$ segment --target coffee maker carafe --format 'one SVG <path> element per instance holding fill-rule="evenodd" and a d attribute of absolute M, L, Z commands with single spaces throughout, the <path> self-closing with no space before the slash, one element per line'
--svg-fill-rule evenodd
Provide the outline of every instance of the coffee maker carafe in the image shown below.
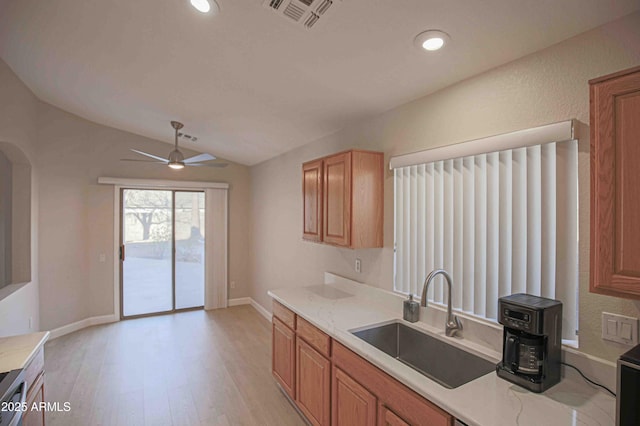
<path fill-rule="evenodd" d="M 498 376 L 524 387 L 534 392 L 543 392 L 560 381 L 561 344 L 562 332 L 562 303 L 559 301 L 520 293 L 500 298 L 498 303 L 499 315 L 499 322 L 504 325 L 503 340 L 503 360 L 495 366 Z"/>

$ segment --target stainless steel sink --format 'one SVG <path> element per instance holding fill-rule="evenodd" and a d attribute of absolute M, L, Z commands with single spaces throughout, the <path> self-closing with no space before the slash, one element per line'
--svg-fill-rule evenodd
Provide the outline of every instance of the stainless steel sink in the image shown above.
<path fill-rule="evenodd" d="M 398 322 L 388 324 L 351 332 L 356 336 L 392 357 L 405 364 L 447 388 L 455 388 L 495 370 L 495 364 L 471 353 L 467 352 Z"/>

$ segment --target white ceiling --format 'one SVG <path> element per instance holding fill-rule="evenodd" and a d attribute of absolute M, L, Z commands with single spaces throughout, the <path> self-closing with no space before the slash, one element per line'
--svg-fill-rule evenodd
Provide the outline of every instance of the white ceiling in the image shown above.
<path fill-rule="evenodd" d="M 200 137 L 196 143 L 185 142 L 188 147 L 250 166 L 333 132 L 354 121 L 372 116 L 478 73 L 540 49 L 637 10 L 640 6 L 638 0 L 481 0 L 344 0 L 326 19 L 310 31 L 292 24 L 262 5 L 263 0 L 219 0 L 220 15 L 201 15 L 185 0 L 54 0 L 0 0 L 0 55 L 40 99 L 90 120 L 171 143 L 173 134 L 168 120 L 176 119 L 186 123 L 185 132 Z M 416 34 L 433 27 L 450 33 L 451 41 L 446 50 L 431 55 L 417 51 L 412 42 Z"/>

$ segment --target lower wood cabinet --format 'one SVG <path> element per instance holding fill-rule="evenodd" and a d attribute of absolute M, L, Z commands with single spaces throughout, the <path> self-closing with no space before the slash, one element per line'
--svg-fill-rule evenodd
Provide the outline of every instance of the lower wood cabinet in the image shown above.
<path fill-rule="evenodd" d="M 30 385 L 27 397 L 27 407 L 32 408 L 36 403 L 39 407 L 40 403 L 44 402 L 44 372 L 42 372 L 39 377 L 36 383 Z M 44 426 L 45 422 L 45 409 L 38 411 L 26 411 L 23 418 L 23 426 Z"/>
<path fill-rule="evenodd" d="M 332 342 L 332 354 L 333 368 L 339 371 L 347 371 L 352 381 L 367 390 L 370 394 L 375 395 L 386 410 L 382 410 L 385 418 L 380 418 L 378 424 L 399 424 L 441 426 L 452 426 L 454 421 L 452 416 L 364 359 L 336 341 Z M 367 425 L 376 425 L 374 422 Z M 397 423 L 400 419 L 403 423 Z M 383 423 L 387 420 L 391 423 Z"/>
<path fill-rule="evenodd" d="M 333 381 L 332 390 L 332 426 L 371 426 L 376 425 L 377 398 L 363 386 L 361 385 L 340 369 L 334 366 L 332 377 Z"/>
<path fill-rule="evenodd" d="M 299 408 L 311 423 L 316 426 L 330 426 L 331 400 L 330 402 L 331 362 L 302 339 L 298 337 L 296 343 L 296 396 L 295 400 Z"/>
<path fill-rule="evenodd" d="M 455 420 L 452 416 L 344 346 L 281 304 L 274 302 L 272 348 L 272 372 L 281 387 L 311 424 L 317 426 L 396 426 L 423 425 L 434 426 L 453 426 Z M 30 426 L 42 423 L 24 423 Z"/>
<path fill-rule="evenodd" d="M 25 368 L 25 380 L 28 386 L 26 403 L 29 409 L 24 413 L 22 426 L 43 426 L 45 423 L 45 410 L 31 410 L 35 403 L 39 408 L 39 404 L 44 401 L 44 351 L 41 347 L 29 364 Z"/>
<path fill-rule="evenodd" d="M 288 328 L 284 323 L 274 316 L 272 322 L 272 373 L 283 389 L 293 400 L 295 397 L 295 335 L 294 331 Z"/>

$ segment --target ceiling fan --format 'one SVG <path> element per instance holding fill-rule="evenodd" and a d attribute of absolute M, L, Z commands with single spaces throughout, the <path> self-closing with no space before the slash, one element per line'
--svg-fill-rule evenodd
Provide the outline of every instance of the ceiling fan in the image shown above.
<path fill-rule="evenodd" d="M 151 158 L 156 161 L 149 160 L 133 159 L 121 159 L 121 161 L 148 162 L 167 165 L 173 169 L 181 169 L 187 166 L 226 167 L 229 163 L 205 163 L 203 162 L 216 159 L 216 157 L 207 153 L 201 154 L 185 159 L 183 154 L 178 148 L 178 131 L 184 127 L 182 123 L 175 121 L 171 121 L 171 125 L 175 131 L 175 149 L 171 151 L 167 159 L 158 156 L 134 149 L 130 150 L 136 153 Z"/>

